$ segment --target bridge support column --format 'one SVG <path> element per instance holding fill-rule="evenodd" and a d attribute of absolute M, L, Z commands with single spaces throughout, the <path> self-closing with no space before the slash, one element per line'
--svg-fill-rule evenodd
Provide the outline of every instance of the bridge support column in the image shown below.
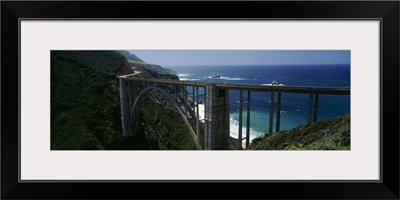
<path fill-rule="evenodd" d="M 308 117 L 307 124 L 310 124 L 311 122 L 312 113 L 313 101 L 313 94 L 310 94 L 309 106 L 308 111 Z"/>
<path fill-rule="evenodd" d="M 276 126 L 276 132 L 279 132 L 280 130 L 280 123 L 281 107 L 281 92 L 278 92 L 278 96 L 277 107 L 277 111 Z"/>
<path fill-rule="evenodd" d="M 127 87 L 126 88 L 127 81 L 123 78 L 119 78 L 120 88 L 120 96 L 121 114 L 121 120 L 123 132 L 126 138 L 128 136 L 129 128 L 129 119 L 128 119 L 130 115 L 129 112 L 129 103 Z"/>
<path fill-rule="evenodd" d="M 229 91 L 226 89 L 217 89 L 215 84 L 207 84 L 205 88 L 206 92 L 205 101 L 205 146 L 205 150 L 220 150 L 229 149 L 230 120 L 229 113 Z"/>
<path fill-rule="evenodd" d="M 133 104 L 138 94 L 138 89 L 134 84 L 133 82 L 127 81 L 125 78 L 121 77 L 119 78 L 120 88 L 120 95 L 121 115 L 121 119 L 123 132 L 125 137 L 130 137 L 135 135 L 134 130 L 131 126 L 130 128 L 130 123 L 132 119 L 130 118 Z"/>
<path fill-rule="evenodd" d="M 318 92 L 315 96 L 314 111 L 313 118 L 313 122 L 316 122 L 317 121 L 318 111 L 318 102 L 319 96 Z"/>
<path fill-rule="evenodd" d="M 270 109 L 269 124 L 269 133 L 272 133 L 273 131 L 273 122 L 274 106 L 274 92 L 271 92 Z"/>

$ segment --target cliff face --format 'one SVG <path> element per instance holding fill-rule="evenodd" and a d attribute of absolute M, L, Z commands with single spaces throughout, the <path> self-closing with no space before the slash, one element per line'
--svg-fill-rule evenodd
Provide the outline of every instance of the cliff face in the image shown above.
<path fill-rule="evenodd" d="M 125 75 L 134 73 L 134 71 L 130 66 L 127 59 L 125 58 L 124 58 L 120 68 L 119 68 L 115 74 L 117 76 Z"/>

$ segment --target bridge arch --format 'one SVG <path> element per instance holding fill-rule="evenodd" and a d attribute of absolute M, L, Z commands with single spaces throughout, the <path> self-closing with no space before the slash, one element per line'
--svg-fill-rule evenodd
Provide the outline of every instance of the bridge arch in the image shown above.
<path fill-rule="evenodd" d="M 188 128 L 193 140 L 195 143 L 198 150 L 200 150 L 202 149 L 198 139 L 186 116 L 183 112 L 179 107 L 175 99 L 170 94 L 166 92 L 162 89 L 154 86 L 148 86 L 139 93 L 136 98 L 132 106 L 132 108 L 130 114 L 130 127 L 133 120 L 133 114 L 136 107 L 140 98 L 145 94 L 150 91 L 157 91 L 159 92 L 165 97 L 172 102 L 174 106 L 181 116 L 185 123 Z"/>

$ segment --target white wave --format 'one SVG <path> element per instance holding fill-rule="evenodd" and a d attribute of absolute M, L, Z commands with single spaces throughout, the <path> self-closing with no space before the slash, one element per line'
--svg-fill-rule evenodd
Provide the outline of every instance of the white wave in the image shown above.
<path fill-rule="evenodd" d="M 181 78 L 181 77 L 184 78 L 186 77 L 187 78 L 192 76 L 194 74 L 178 74 L 178 77 Z"/>
<path fill-rule="evenodd" d="M 286 86 L 283 84 L 275 84 L 269 83 L 267 84 L 262 84 L 260 85 L 267 86 Z"/>
<path fill-rule="evenodd" d="M 204 104 L 199 103 L 199 118 L 200 120 L 204 119 L 205 114 L 204 111 Z M 196 108 L 195 111 L 196 112 L 197 112 Z"/>
<path fill-rule="evenodd" d="M 195 81 L 200 80 L 202 79 L 198 79 L 184 78 L 180 78 L 181 81 Z"/>
<path fill-rule="evenodd" d="M 239 78 L 225 77 L 221 76 L 221 79 L 226 80 L 248 80 L 245 78 Z"/>
<path fill-rule="evenodd" d="M 219 78 L 212 78 L 212 76 L 206 76 L 208 77 L 203 77 L 203 79 L 214 79 L 219 80 L 217 79 L 224 80 L 248 80 L 245 78 L 238 78 L 226 77 L 222 76 Z"/>
<path fill-rule="evenodd" d="M 230 136 L 237 139 L 238 138 L 239 130 L 239 121 L 235 119 L 231 116 L 230 119 Z M 250 128 L 250 141 L 251 141 L 255 138 L 264 135 L 264 133 L 253 130 L 255 129 Z M 246 127 L 243 122 L 242 125 L 242 138 L 245 138 L 246 136 Z M 242 141 L 245 142 L 245 140 Z"/>

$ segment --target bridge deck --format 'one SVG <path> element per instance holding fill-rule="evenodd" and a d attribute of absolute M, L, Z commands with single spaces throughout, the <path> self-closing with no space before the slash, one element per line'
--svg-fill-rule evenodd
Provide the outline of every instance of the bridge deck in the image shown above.
<path fill-rule="evenodd" d="M 342 88 L 326 87 L 304 86 L 282 86 L 276 85 L 276 86 L 249 84 L 236 84 L 220 82 L 221 83 L 214 83 L 218 89 L 242 90 L 258 91 L 275 92 L 298 93 L 321 94 L 347 95 L 350 95 L 350 88 Z M 159 79 L 139 78 L 127 77 L 119 77 L 124 78 L 131 81 L 142 82 L 146 82 L 164 84 L 182 85 L 191 86 L 196 86 L 205 87 L 206 85 L 211 83 L 202 82 L 194 81 L 185 81 L 175 80 Z"/>

